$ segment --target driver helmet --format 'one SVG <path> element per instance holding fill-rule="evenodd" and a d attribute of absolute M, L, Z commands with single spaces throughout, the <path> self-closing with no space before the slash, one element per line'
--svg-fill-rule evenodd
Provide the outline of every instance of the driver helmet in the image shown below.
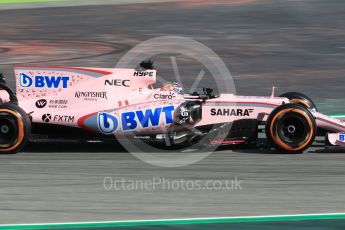
<path fill-rule="evenodd" d="M 161 90 L 162 91 L 172 91 L 178 94 L 183 94 L 183 89 L 181 85 L 179 83 L 175 82 L 167 82 L 163 84 L 162 83 Z"/>

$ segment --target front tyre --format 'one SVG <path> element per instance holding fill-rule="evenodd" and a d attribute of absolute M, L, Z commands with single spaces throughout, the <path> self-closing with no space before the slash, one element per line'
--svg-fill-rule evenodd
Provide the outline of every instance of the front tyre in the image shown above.
<path fill-rule="evenodd" d="M 267 121 L 266 130 L 266 134 L 268 139 L 273 145 L 277 150 L 288 153 L 301 153 L 309 147 L 310 147 L 315 139 L 316 131 L 316 125 L 315 120 L 310 111 L 303 106 L 298 104 L 286 104 L 278 107 L 271 113 Z"/>
<path fill-rule="evenodd" d="M 26 144 L 28 142 L 31 128 L 31 123 L 29 118 L 25 112 L 21 108 L 14 104 L 8 103 L 0 105 L 0 154 L 7 154 L 16 153 L 20 151 Z"/>

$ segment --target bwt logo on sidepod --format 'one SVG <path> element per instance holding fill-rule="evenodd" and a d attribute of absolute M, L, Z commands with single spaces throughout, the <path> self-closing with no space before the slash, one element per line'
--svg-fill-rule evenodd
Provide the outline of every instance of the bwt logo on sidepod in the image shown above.
<path fill-rule="evenodd" d="M 70 78 L 65 76 L 37 76 L 31 77 L 23 73 L 20 73 L 20 86 L 23 87 L 32 87 L 32 86 L 36 88 L 67 88 Z"/>
<path fill-rule="evenodd" d="M 131 131 L 137 129 L 139 125 L 143 128 L 154 127 L 159 125 L 161 119 L 165 119 L 165 124 L 169 125 L 173 123 L 173 112 L 176 108 L 173 106 L 167 106 L 165 107 L 161 107 L 153 109 L 140 110 L 133 112 L 123 112 L 119 118 L 109 113 L 103 112 L 98 113 L 97 118 L 97 122 L 98 128 L 101 132 L 105 134 L 109 134 L 113 133 L 118 130 L 120 125 L 122 131 Z"/>

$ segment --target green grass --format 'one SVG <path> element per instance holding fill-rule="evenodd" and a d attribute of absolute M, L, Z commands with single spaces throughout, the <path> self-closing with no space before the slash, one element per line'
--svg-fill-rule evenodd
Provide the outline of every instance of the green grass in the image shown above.
<path fill-rule="evenodd" d="M 206 224 L 219 224 L 242 223 L 274 222 L 278 223 L 284 221 L 290 222 L 301 221 L 319 221 L 336 220 L 345 221 L 345 213 L 331 213 L 329 214 L 317 214 L 295 215 L 268 216 L 238 217 L 209 218 L 183 219 L 161 220 L 152 220 L 130 221 L 104 222 L 75 223 L 47 224 L 34 224 L 12 225 L 0 225 L 0 230 L 18 230 L 41 229 L 74 229 L 97 228 L 105 228 L 128 227 L 159 226 L 158 230 L 160 229 L 174 225 L 190 225 L 196 227 L 195 230 Z M 308 226 L 313 222 L 309 222 Z"/>
<path fill-rule="evenodd" d="M 345 118 L 345 114 L 329 114 L 328 116 L 335 118 Z"/>

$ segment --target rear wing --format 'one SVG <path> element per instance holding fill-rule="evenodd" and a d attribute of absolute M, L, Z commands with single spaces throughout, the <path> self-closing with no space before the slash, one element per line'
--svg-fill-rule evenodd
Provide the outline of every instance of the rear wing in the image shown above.
<path fill-rule="evenodd" d="M 61 92 L 78 89 L 89 90 L 113 85 L 116 86 L 119 84 L 126 86 L 125 89 L 139 88 L 143 88 L 155 83 L 156 81 L 156 70 L 150 70 L 140 71 L 133 69 L 111 68 L 64 67 L 66 66 L 15 66 L 16 86 L 17 94 L 18 98 L 33 98 L 43 97 L 49 95 L 55 95 Z"/>

